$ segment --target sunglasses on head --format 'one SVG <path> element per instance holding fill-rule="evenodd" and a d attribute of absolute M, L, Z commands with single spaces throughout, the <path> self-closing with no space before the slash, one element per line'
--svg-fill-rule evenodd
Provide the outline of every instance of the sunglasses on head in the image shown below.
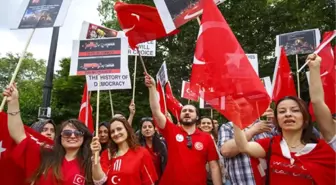
<path fill-rule="evenodd" d="M 154 119 L 151 117 L 144 117 L 140 120 L 143 121 L 152 121 Z"/>
<path fill-rule="evenodd" d="M 81 131 L 75 130 L 64 130 L 61 132 L 61 136 L 63 137 L 67 137 L 65 138 L 70 137 L 72 136 L 73 133 L 75 137 L 80 137 L 84 135 L 85 134 Z"/>
<path fill-rule="evenodd" d="M 187 142 L 187 147 L 190 149 L 192 149 L 192 139 L 190 135 L 188 135 L 186 136 Z"/>

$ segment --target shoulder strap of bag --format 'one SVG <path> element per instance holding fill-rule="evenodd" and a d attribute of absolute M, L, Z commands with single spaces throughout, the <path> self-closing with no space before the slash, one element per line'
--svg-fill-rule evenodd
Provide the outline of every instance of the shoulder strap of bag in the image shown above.
<path fill-rule="evenodd" d="M 265 179 L 266 179 L 265 185 L 270 185 L 270 160 L 272 152 L 272 148 L 273 138 L 271 138 L 270 141 L 267 153 L 266 154 L 266 160 L 267 164 L 266 175 Z"/>

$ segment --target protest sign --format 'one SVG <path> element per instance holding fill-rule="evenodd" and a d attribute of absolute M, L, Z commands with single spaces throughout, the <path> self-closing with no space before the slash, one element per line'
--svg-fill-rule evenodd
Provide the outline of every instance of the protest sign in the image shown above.
<path fill-rule="evenodd" d="M 127 89 L 131 89 L 131 85 L 130 76 L 128 71 L 127 71 L 123 73 L 113 74 L 101 74 L 100 77 L 100 90 L 112 90 Z M 98 75 L 86 75 L 86 79 L 88 86 L 88 91 L 97 91 L 98 85 Z"/>
<path fill-rule="evenodd" d="M 199 94 L 197 93 L 195 93 L 190 90 L 190 82 L 186 81 L 182 81 L 182 84 L 181 97 L 187 99 L 194 101 L 198 101 L 199 97 Z"/>
<path fill-rule="evenodd" d="M 72 0 L 23 0 L 18 10 L 17 15 L 16 13 L 14 19 L 11 23 L 10 27 L 13 29 L 22 29 L 37 28 L 58 27 L 62 26 L 68 11 L 71 1 Z"/>
<path fill-rule="evenodd" d="M 163 89 L 165 86 L 165 85 L 168 81 L 168 76 L 166 64 L 164 61 L 160 68 L 156 76 L 157 81 L 160 81 L 160 83 Z"/>
<path fill-rule="evenodd" d="M 281 51 L 278 49 L 281 45 L 285 50 L 287 55 L 291 55 L 304 54 L 312 53 L 314 52 L 316 47 L 320 44 L 321 34 L 320 36 L 320 31 L 317 29 L 312 29 L 308 30 L 298 31 L 295 32 L 287 33 L 279 35 L 276 36 L 276 51 Z M 278 56 L 281 54 L 278 52 L 276 52 L 276 56 Z"/>
<path fill-rule="evenodd" d="M 256 54 L 246 54 L 246 55 L 252 66 L 258 76 L 259 76 L 259 71 L 258 67 L 259 69 L 258 59 L 258 55 Z"/>
<path fill-rule="evenodd" d="M 271 80 L 269 76 L 261 78 L 261 80 L 269 96 L 272 97 L 272 85 Z"/>
<path fill-rule="evenodd" d="M 203 98 L 200 98 L 199 105 L 201 109 L 212 109 L 212 106 L 210 105 L 220 105 L 220 109 L 223 110 L 225 110 L 225 96 L 224 96 L 220 98 L 215 98 L 209 101 L 205 102 Z"/>
<path fill-rule="evenodd" d="M 155 5 L 157 9 L 163 24 L 167 34 L 168 33 L 169 33 L 183 25 L 189 21 L 201 15 L 203 11 L 203 9 L 201 5 L 200 0 L 173 0 L 175 1 L 169 0 L 154 0 Z M 223 0 L 214 0 L 214 1 L 217 5 L 225 1 Z"/>
<path fill-rule="evenodd" d="M 80 39 L 95 39 L 102 38 L 121 37 L 126 37 L 123 31 L 119 31 L 101 26 L 91 23 L 84 21 L 82 24 L 82 26 L 80 34 Z M 138 48 L 140 53 L 142 56 L 153 57 L 156 55 L 156 40 L 152 40 L 154 41 L 150 41 L 138 44 Z M 139 55 L 138 54 L 137 50 L 132 50 L 129 46 L 128 49 L 128 55 L 133 56 Z"/>
<path fill-rule="evenodd" d="M 105 39 L 77 40 L 73 41 L 73 50 L 71 58 L 70 75 L 100 74 L 113 73 L 122 73 L 126 70 L 128 73 L 128 65 L 127 46 L 128 44 L 126 38 L 103 38 Z"/>

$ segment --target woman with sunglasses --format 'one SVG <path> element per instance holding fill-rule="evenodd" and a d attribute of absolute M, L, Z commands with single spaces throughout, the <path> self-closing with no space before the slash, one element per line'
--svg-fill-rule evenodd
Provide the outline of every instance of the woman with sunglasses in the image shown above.
<path fill-rule="evenodd" d="M 63 122 L 60 129 L 61 133 L 57 135 L 52 147 L 45 145 L 40 146 L 30 137 L 26 135 L 20 114 L 18 97 L 18 92 L 15 85 L 12 85 L 4 91 L 3 95 L 7 97 L 8 111 L 8 129 L 11 137 L 17 144 L 17 145 L 13 152 L 13 157 L 17 164 L 25 170 L 28 184 L 45 185 L 51 185 L 55 184 L 62 185 L 88 185 L 92 184 L 91 169 L 92 165 L 90 160 L 86 160 L 91 156 L 91 151 L 89 147 L 92 137 L 87 127 L 79 121 L 74 119 Z"/>
<path fill-rule="evenodd" d="M 140 144 L 148 150 L 151 155 L 153 162 L 155 166 L 157 175 L 159 180 L 165 168 L 167 161 L 167 150 L 165 142 L 161 139 L 158 133 L 156 132 L 152 117 L 143 117 L 140 122 L 140 126 L 141 130 L 139 134 L 139 140 Z"/>
<path fill-rule="evenodd" d="M 137 139 L 130 124 L 125 119 L 117 118 L 112 118 L 110 125 L 110 144 L 107 150 L 103 151 L 100 158 L 100 162 L 96 164 L 94 163 L 92 167 L 92 176 L 95 185 L 101 185 L 105 183 L 108 185 L 153 185 L 157 180 L 157 176 L 151 156 L 145 148 L 139 146 Z M 102 149 L 98 137 L 94 137 L 91 144 L 91 149 L 93 154 L 98 152 Z M 91 160 L 95 160 L 93 156 Z"/>
<path fill-rule="evenodd" d="M 239 151 L 256 158 L 266 158 L 267 163 L 266 180 L 266 184 L 274 185 L 291 184 L 310 185 L 314 184 L 321 185 L 334 184 L 336 183 L 335 179 L 335 159 L 335 153 L 331 147 L 323 140 L 318 140 L 312 131 L 313 127 L 307 107 L 304 101 L 296 97 L 288 96 L 279 100 L 276 105 L 274 114 L 275 120 L 275 124 L 280 132 L 280 135 L 272 138 L 267 138 L 248 142 L 244 133 L 238 126 L 234 125 L 234 138 Z"/>

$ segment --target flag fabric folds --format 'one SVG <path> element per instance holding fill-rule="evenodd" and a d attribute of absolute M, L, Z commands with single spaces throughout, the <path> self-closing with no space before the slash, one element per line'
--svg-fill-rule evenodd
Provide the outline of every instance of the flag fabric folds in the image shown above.
<path fill-rule="evenodd" d="M 129 44 L 132 49 L 135 49 L 139 43 L 145 42 L 158 39 L 178 33 L 177 29 L 168 34 L 166 34 L 163 24 L 156 8 L 150 6 L 139 4 L 129 4 L 117 1 L 115 4 L 114 8 L 117 13 L 118 20 L 122 29 L 123 29 L 128 39 Z"/>
<path fill-rule="evenodd" d="M 237 125 L 244 127 L 254 122 L 266 110 L 270 103 L 270 98 L 260 80 L 226 21 L 212 0 L 202 0 L 204 9 L 199 33 L 196 46 L 190 81 L 190 89 L 194 92 L 199 92 L 198 85 L 204 93 L 202 98 L 207 102 L 217 98 L 224 97 L 225 101 L 225 109 L 221 110 L 219 105 L 210 105 L 215 109 L 222 114 L 228 119 Z"/>
<path fill-rule="evenodd" d="M 180 115 L 183 105 L 174 97 L 171 86 L 169 81 L 167 82 L 165 86 L 165 95 L 167 108 L 174 117 L 178 120 L 179 120 Z"/>
<path fill-rule="evenodd" d="M 87 87 L 87 83 L 85 83 L 81 104 L 78 120 L 82 121 L 90 131 L 92 134 L 94 130 L 93 125 L 92 108 L 90 103 L 90 99 Z"/>

